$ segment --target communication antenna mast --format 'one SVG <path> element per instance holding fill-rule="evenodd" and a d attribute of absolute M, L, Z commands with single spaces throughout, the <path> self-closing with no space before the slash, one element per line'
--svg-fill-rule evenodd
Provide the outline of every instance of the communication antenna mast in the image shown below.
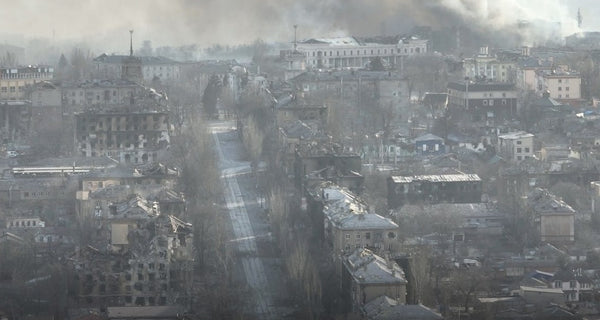
<path fill-rule="evenodd" d="M 133 52 L 132 39 L 132 35 L 134 30 L 132 28 L 130 31 L 129 29 L 130 35 L 130 56 L 133 56 Z"/>

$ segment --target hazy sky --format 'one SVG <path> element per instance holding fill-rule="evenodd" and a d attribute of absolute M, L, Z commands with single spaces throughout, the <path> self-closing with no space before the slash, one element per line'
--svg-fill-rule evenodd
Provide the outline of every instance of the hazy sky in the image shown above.
<path fill-rule="evenodd" d="M 115 51 L 126 52 L 128 45 L 128 29 L 134 29 L 134 47 L 139 48 L 143 40 L 151 40 L 154 47 L 195 43 L 205 47 L 215 43 L 237 44 L 251 42 L 258 37 L 268 40 L 287 41 L 293 37 L 293 24 L 298 24 L 300 38 L 320 35 L 326 36 L 348 34 L 379 34 L 383 29 L 388 33 L 398 33 L 414 24 L 444 26 L 447 17 L 450 24 L 459 21 L 495 30 L 508 26 L 516 19 L 545 19 L 549 21 L 560 21 L 565 33 L 574 31 L 575 17 L 578 7 L 582 8 L 584 30 L 600 30 L 600 21 L 594 18 L 600 15 L 600 1 L 596 0 L 253 0 L 35 0 L 20 0 L 16 1 L 0 0 L 8 10 L 0 10 L 0 41 L 12 43 L 38 37 L 53 38 L 60 42 L 65 40 L 90 43 L 94 47 L 104 47 L 108 52 Z"/>

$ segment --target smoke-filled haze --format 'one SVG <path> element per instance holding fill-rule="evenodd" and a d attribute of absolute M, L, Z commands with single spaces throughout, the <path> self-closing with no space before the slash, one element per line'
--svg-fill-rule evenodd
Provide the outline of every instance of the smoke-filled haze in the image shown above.
<path fill-rule="evenodd" d="M 11 9 L 0 11 L 0 41 L 11 43 L 38 37 L 54 39 L 58 42 L 87 42 L 93 48 L 101 48 L 109 52 L 124 52 L 128 44 L 128 29 L 134 29 L 134 47 L 140 47 L 143 40 L 151 40 L 154 46 L 169 45 L 198 44 L 205 47 L 216 43 L 227 44 L 249 43 L 258 37 L 270 41 L 289 41 L 293 36 L 293 25 L 298 24 L 299 38 L 315 36 L 394 34 L 408 31 L 413 25 L 428 25 L 434 28 L 445 28 L 462 25 L 481 33 L 501 37 L 517 37 L 524 44 L 558 31 L 563 36 L 577 31 L 576 11 L 580 6 L 584 17 L 583 30 L 598 29 L 598 24 L 593 17 L 600 15 L 600 9 L 596 0 L 377 0 L 248 0 L 241 1 L 225 0 L 146 0 L 134 1 L 112 0 L 59 0 L 47 1 L 21 0 L 12 2 L 3 7 Z M 525 30 L 516 27 L 519 20 L 527 20 L 536 25 Z"/>

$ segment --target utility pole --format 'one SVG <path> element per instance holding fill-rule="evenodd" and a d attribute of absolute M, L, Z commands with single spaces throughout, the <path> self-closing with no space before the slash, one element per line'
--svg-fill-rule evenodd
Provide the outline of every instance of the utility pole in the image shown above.
<path fill-rule="evenodd" d="M 298 25 L 295 24 L 294 27 L 294 53 L 297 52 L 297 29 Z"/>

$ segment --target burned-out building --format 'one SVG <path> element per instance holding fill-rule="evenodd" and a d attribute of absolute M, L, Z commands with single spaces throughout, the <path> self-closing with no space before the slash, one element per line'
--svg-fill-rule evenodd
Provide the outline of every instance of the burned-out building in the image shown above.
<path fill-rule="evenodd" d="M 285 96 L 279 99 L 275 105 L 276 123 L 280 126 L 286 123 L 298 120 L 305 121 L 314 121 L 324 125 L 327 123 L 328 109 L 324 104 L 315 104 L 303 99 L 299 98 L 295 95 L 288 95 L 290 96 Z"/>
<path fill-rule="evenodd" d="M 405 204 L 436 203 L 446 202 L 453 203 L 477 203 L 481 202 L 482 190 L 482 180 L 477 174 L 445 174 L 441 175 L 426 175 L 404 176 L 392 176 L 388 178 L 388 208 L 396 208 Z"/>
<path fill-rule="evenodd" d="M 91 234 L 91 244 L 77 251 L 73 261 L 77 276 L 79 302 L 83 305 L 94 306 L 131 306 L 187 304 L 190 300 L 193 271 L 193 259 L 192 225 L 172 215 L 164 215 L 156 205 L 133 195 L 127 200 L 110 205 L 108 210 L 92 218 L 93 228 L 97 231 Z"/>
<path fill-rule="evenodd" d="M 140 110 L 134 110 L 112 109 L 103 111 L 96 111 L 92 110 L 76 114 L 75 119 L 76 124 L 74 133 L 76 150 L 76 154 L 86 157 L 108 156 L 117 160 L 122 163 L 140 164 L 157 161 L 160 153 L 166 149 L 170 142 L 170 130 L 169 115 L 166 111 Z"/>
<path fill-rule="evenodd" d="M 362 164 L 360 156 L 357 153 L 346 151 L 341 145 L 329 143 L 324 143 L 320 144 L 308 144 L 299 146 L 295 152 L 295 157 L 294 168 L 296 185 L 303 190 L 307 185 L 307 181 L 311 174 L 324 169 L 330 168 L 330 174 L 324 179 L 322 175 L 320 179 L 332 181 L 340 185 L 345 185 L 355 192 L 360 192 L 364 178 L 360 173 Z"/>

